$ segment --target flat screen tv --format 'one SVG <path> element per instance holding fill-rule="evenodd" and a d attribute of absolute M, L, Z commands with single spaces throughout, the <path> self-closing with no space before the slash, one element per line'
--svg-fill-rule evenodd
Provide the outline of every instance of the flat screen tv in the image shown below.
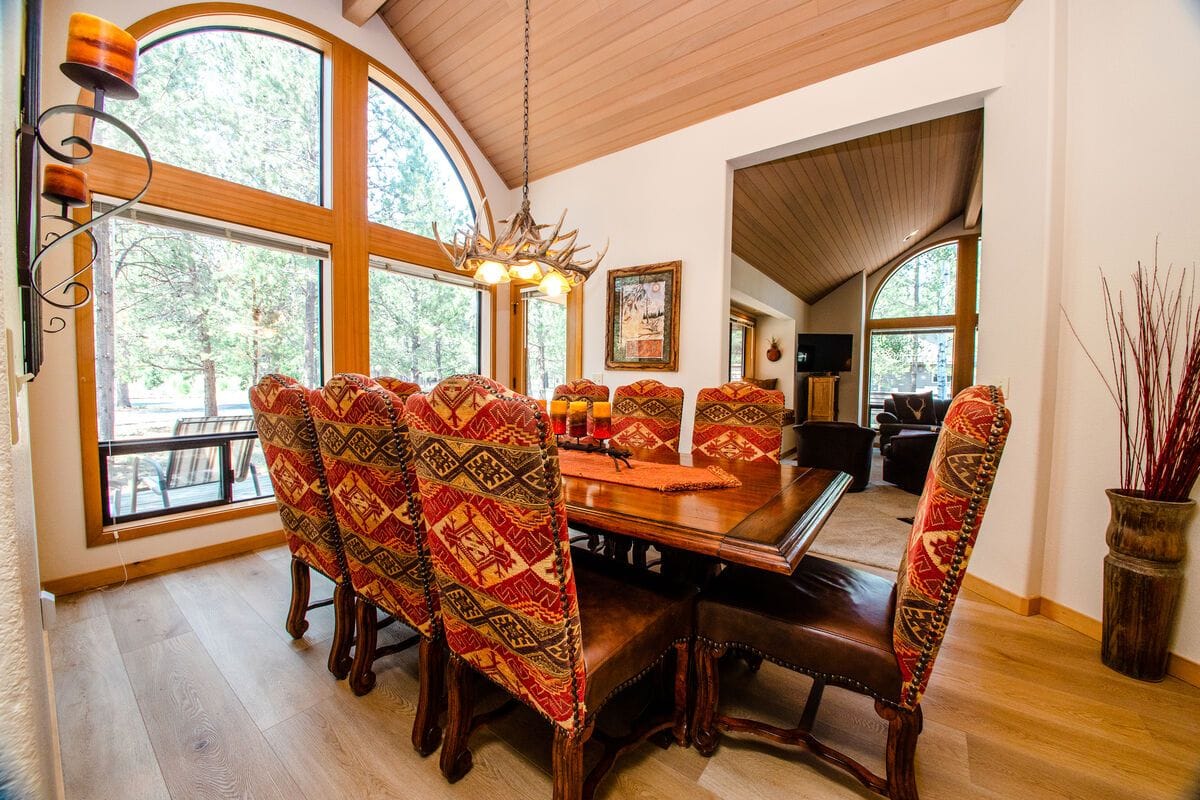
<path fill-rule="evenodd" d="M 797 334 L 797 372 L 810 373 L 842 372 L 851 370 L 853 334 Z"/>

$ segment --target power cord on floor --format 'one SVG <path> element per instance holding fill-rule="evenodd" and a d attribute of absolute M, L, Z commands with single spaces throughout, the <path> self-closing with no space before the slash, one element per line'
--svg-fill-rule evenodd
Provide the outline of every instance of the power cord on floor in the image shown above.
<path fill-rule="evenodd" d="M 113 538 L 117 553 L 120 560 L 123 573 L 123 581 L 118 585 L 99 588 L 97 591 L 102 592 L 107 592 L 119 590 L 127 585 L 129 581 L 129 574 L 126 562 L 121 551 L 120 542 L 119 531 L 114 530 L 110 532 Z"/>

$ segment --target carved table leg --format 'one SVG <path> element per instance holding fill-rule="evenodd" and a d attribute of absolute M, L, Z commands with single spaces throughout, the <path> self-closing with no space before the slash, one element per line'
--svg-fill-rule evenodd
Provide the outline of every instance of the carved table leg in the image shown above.
<path fill-rule="evenodd" d="M 692 739 L 698 751 L 705 756 L 711 756 L 716 749 L 719 739 L 719 732 L 716 727 L 715 720 L 719 695 L 719 660 L 726 651 L 725 647 L 712 645 L 697 639 L 694 649 L 696 665 L 696 696 L 693 722 Z"/>

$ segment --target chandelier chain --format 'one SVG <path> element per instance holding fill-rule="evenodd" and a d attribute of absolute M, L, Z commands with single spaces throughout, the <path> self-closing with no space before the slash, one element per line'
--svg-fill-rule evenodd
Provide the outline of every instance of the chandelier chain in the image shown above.
<path fill-rule="evenodd" d="M 529 116 L 530 50 L 530 0 L 525 0 L 524 35 L 523 92 L 523 178 L 522 209 L 528 213 L 530 207 L 529 200 Z"/>

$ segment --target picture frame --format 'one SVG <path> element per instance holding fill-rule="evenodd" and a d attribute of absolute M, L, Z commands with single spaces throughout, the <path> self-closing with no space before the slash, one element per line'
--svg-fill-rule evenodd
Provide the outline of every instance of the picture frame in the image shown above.
<path fill-rule="evenodd" d="M 680 297 L 682 261 L 673 261 L 609 270 L 607 274 L 607 304 L 605 350 L 605 368 L 612 369 L 678 371 Z"/>

